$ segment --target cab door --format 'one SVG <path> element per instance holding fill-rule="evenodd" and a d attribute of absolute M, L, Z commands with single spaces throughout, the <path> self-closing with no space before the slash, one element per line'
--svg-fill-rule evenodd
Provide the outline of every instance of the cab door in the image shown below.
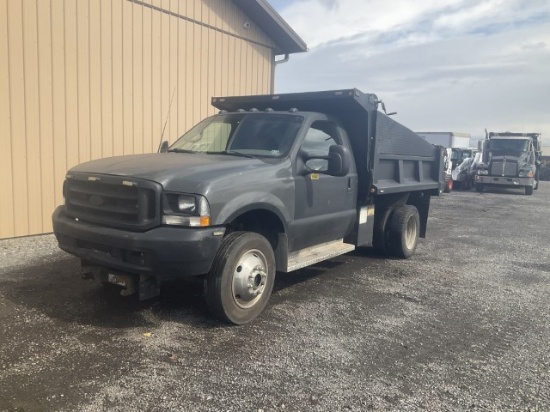
<path fill-rule="evenodd" d="M 314 245 L 343 238 L 351 231 L 356 218 L 357 186 L 357 171 L 353 160 L 347 176 L 332 176 L 327 174 L 329 160 L 309 158 L 313 156 L 327 156 L 332 145 L 343 145 L 350 147 L 345 130 L 334 121 L 324 116 L 320 115 L 311 119 L 302 140 L 294 169 L 295 191 L 295 216 L 292 233 L 290 233 L 289 244 L 291 251 L 297 250 Z"/>

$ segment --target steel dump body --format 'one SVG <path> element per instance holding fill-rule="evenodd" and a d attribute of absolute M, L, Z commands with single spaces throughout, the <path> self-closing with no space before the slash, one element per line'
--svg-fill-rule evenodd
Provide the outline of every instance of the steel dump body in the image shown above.
<path fill-rule="evenodd" d="M 349 137 L 359 177 L 359 199 L 363 201 L 374 193 L 379 194 L 387 194 L 426 190 L 433 190 L 432 194 L 438 194 L 443 167 L 442 152 L 409 129 L 377 110 L 379 102 L 376 95 L 363 93 L 356 89 L 272 95 L 217 97 L 212 98 L 212 105 L 221 110 L 232 112 L 240 110 L 249 111 L 255 109 L 262 111 L 270 110 L 279 111 L 317 112 L 336 117 L 345 129 Z"/>

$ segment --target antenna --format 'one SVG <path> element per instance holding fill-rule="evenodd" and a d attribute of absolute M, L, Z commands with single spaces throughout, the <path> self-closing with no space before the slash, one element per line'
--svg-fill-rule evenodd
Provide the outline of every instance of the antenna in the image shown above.
<path fill-rule="evenodd" d="M 167 123 L 167 122 L 169 118 L 171 107 L 176 89 L 175 87 L 174 89 L 171 98 L 167 114 L 162 131 L 161 133 L 159 145 L 157 151 L 158 153 L 162 147 L 163 137 Z"/>

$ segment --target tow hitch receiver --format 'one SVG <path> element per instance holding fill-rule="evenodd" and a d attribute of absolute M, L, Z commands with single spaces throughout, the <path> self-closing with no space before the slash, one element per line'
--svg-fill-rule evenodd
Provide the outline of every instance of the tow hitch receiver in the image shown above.
<path fill-rule="evenodd" d="M 160 286 L 156 276 L 143 274 L 137 275 L 122 273 L 114 273 L 106 268 L 95 266 L 86 266 L 82 265 L 82 278 L 94 280 L 104 283 L 108 283 L 123 287 L 120 293 L 123 296 L 130 296 L 137 292 L 139 293 L 139 299 L 143 300 L 155 297 L 160 294 Z"/>
<path fill-rule="evenodd" d="M 123 288 L 120 293 L 123 296 L 130 296 L 136 292 L 136 287 L 134 279 L 131 275 L 121 274 L 117 274 L 109 273 L 107 278 L 109 283 L 117 285 Z"/>

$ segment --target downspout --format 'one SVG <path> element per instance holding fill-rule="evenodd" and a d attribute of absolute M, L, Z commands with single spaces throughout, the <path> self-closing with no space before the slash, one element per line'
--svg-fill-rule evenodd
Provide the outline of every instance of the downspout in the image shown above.
<path fill-rule="evenodd" d="M 273 59 L 271 78 L 270 93 L 274 94 L 275 73 L 275 69 L 277 65 L 285 63 L 289 61 L 289 55 L 290 54 L 286 53 L 284 58 L 280 60 L 275 60 L 275 55 Z"/>

